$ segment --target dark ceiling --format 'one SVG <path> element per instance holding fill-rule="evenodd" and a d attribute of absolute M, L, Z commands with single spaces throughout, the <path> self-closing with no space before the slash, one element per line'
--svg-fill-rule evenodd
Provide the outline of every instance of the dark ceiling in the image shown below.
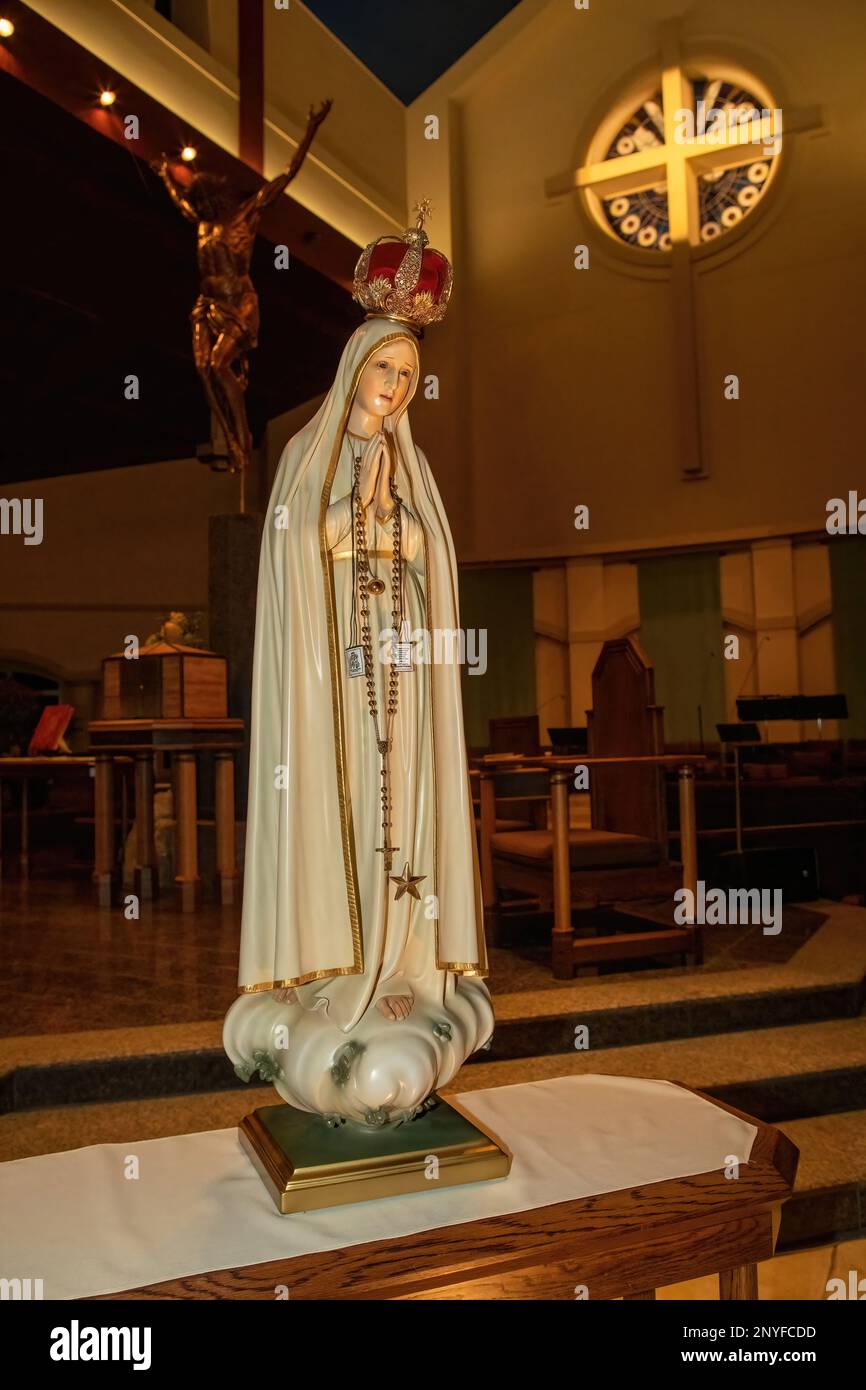
<path fill-rule="evenodd" d="M 520 0 L 401 0 L 391 7 L 378 0 L 305 0 L 307 7 L 404 103 L 409 104 L 518 4 Z"/>
<path fill-rule="evenodd" d="M 0 480 L 11 481 L 188 456 L 209 438 L 209 420 L 191 356 L 188 314 L 196 295 L 195 230 L 173 208 L 159 181 L 143 160 L 6 72 L 0 71 L 0 147 L 4 170 L 5 215 L 0 220 L 0 402 Z M 326 389 L 345 338 L 362 316 L 344 288 L 292 253 L 290 271 L 275 270 L 272 244 L 259 236 L 252 271 L 262 301 L 260 343 L 253 357 L 247 407 L 256 436 L 268 420 Z M 140 400 L 125 400 L 124 381 L 132 373 L 140 379 Z M 248 193 L 259 184 L 257 176 L 246 170 Z M 299 206 L 283 198 L 288 217 Z"/>

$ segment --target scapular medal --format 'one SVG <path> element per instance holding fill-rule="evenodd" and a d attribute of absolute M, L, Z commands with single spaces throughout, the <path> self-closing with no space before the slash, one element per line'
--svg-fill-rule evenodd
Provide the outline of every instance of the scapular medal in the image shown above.
<path fill-rule="evenodd" d="M 365 669 L 364 650 L 361 644 L 349 646 L 345 649 L 346 670 L 348 678 L 356 678 L 365 675 Z"/>
<path fill-rule="evenodd" d="M 392 664 L 397 671 L 404 672 L 412 672 L 412 642 L 407 638 L 406 629 L 406 624 L 402 624 L 398 638 L 396 635 L 392 642 L 391 657 Z"/>

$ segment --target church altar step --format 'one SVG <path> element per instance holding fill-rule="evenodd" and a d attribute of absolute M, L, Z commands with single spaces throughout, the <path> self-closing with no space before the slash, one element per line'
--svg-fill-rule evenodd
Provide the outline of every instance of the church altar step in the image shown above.
<path fill-rule="evenodd" d="M 555 1054 L 501 1061 L 487 1060 L 464 1066 L 447 1090 L 465 1092 L 521 1082 L 592 1073 L 675 1080 L 704 1092 L 769 1123 L 866 1108 L 866 1015 L 808 1024 L 734 1032 L 612 1048 L 596 1047 L 590 1026 L 588 1047 L 574 1048 Z M 120 1107 L 136 1103 L 174 1107 L 201 1094 L 249 1097 L 264 1095 L 271 1104 L 275 1098 L 269 1087 L 246 1086 L 231 1074 L 235 1085 L 225 1085 L 226 1058 L 213 1049 L 111 1058 L 109 1042 L 103 1057 L 21 1069 L 8 1080 L 0 1126 L 25 1124 L 25 1114 L 64 1113 L 52 1093 L 60 1088 L 64 1105 Z M 203 1084 L 211 1064 L 196 1071 L 195 1062 L 212 1057 L 219 1061 L 216 1083 Z M 154 1088 L 147 1094 L 136 1093 L 131 1081 L 147 1082 Z M 5 1141 L 0 1141 L 0 1160 L 10 1157 Z M 63 1086 L 47 1083 L 56 1070 Z M 203 1034 L 212 1025 L 195 1025 L 196 1033 Z"/>
<path fill-rule="evenodd" d="M 463 1069 L 458 1078 L 460 1091 L 467 1091 L 528 1080 L 541 1080 L 589 1072 L 648 1077 L 664 1076 L 704 1092 L 768 1122 L 776 1123 L 810 1116 L 866 1108 L 866 1016 L 774 1028 L 731 1032 L 621 1047 L 594 1047 L 591 1024 L 587 1049 L 574 1048 L 568 1053 L 507 1061 L 487 1061 Z"/>
<path fill-rule="evenodd" d="M 734 1038 L 756 1037 L 773 1027 L 778 1031 L 838 1024 L 855 1038 L 853 1021 L 863 1005 L 864 988 L 860 975 L 852 979 L 847 961 L 836 974 L 829 966 L 822 977 L 778 968 L 710 974 L 580 984 L 534 994 L 496 996 L 497 1023 L 491 1052 L 472 1059 L 469 1070 L 486 1075 L 491 1066 L 506 1067 L 526 1058 L 533 1067 L 540 1058 L 560 1067 L 575 1058 L 575 1027 L 588 1027 L 592 1062 L 603 1048 L 610 1055 L 650 1056 L 652 1048 L 703 1043 L 709 1058 L 718 1047 L 718 1033 Z M 222 1050 L 220 1021 L 201 1023 L 0 1039 L 0 1113 L 76 1103 L 114 1101 L 242 1088 Z M 719 1096 L 749 1111 L 742 1093 Z M 650 1075 L 675 1075 L 665 1063 Z M 793 1113 L 810 1113 L 809 1105 Z M 702 1084 L 683 1075 L 688 1084 Z"/>
<path fill-rule="evenodd" d="M 630 1003 L 629 981 L 605 982 L 603 988 L 575 987 L 533 995 L 497 996 L 494 1001 L 497 1023 L 490 1060 L 496 1061 L 563 1053 L 573 1048 L 574 1028 L 584 1023 L 590 1030 L 595 1048 L 630 1046 L 772 1026 L 795 1025 L 857 1016 L 864 1003 L 863 978 L 844 980 L 821 979 L 801 982 L 781 967 L 759 972 L 746 971 L 690 977 L 706 987 L 695 992 L 675 988 L 685 977 L 664 982 L 656 976 L 636 992 L 646 997 Z M 779 976 L 775 985 L 768 977 Z"/>
<path fill-rule="evenodd" d="M 464 1067 L 449 1089 L 463 1091 L 592 1072 L 647 1078 L 663 1077 L 682 1082 L 771 1123 L 866 1107 L 866 1016 L 613 1047 L 599 1046 L 591 1021 L 587 1038 L 570 1031 L 568 1048 L 556 1054 L 503 1060 L 484 1059 Z M 141 1054 L 135 1055 L 135 1031 L 118 1034 L 99 1033 L 27 1040 L 36 1052 L 45 1048 L 40 1065 L 21 1068 L 7 1076 L 1 1127 L 28 1125 L 27 1112 L 36 1114 L 34 1134 L 38 1132 L 38 1116 L 60 1111 L 59 1105 L 97 1108 L 103 1103 L 119 1112 L 128 1103 L 151 1104 L 155 1115 L 164 1104 L 172 1111 L 197 1095 L 224 1092 L 250 1108 L 259 1092 L 273 1102 L 270 1088 L 250 1088 L 237 1079 L 217 1046 L 218 1024 L 142 1029 Z M 0 1145 L 0 1158 L 11 1157 L 6 1139 Z M 177 1045 L 186 1036 L 187 1049 Z M 14 1040 L 3 1040 L 3 1050 Z"/>
<path fill-rule="evenodd" d="M 793 1248 L 865 1231 L 866 1227 L 866 1109 L 831 1115 L 820 1115 L 784 1123 L 781 1130 L 801 1149 L 796 1191 L 783 1208 L 777 1249 Z"/>

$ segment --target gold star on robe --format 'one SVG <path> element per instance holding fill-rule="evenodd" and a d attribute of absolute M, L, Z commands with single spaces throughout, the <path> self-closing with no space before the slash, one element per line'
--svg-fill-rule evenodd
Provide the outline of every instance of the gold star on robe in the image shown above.
<path fill-rule="evenodd" d="M 395 897 L 396 902 L 406 893 L 420 901 L 420 893 L 416 885 L 422 881 L 426 876 L 411 875 L 408 860 L 405 864 L 402 876 L 390 876 L 391 881 L 398 885 Z"/>

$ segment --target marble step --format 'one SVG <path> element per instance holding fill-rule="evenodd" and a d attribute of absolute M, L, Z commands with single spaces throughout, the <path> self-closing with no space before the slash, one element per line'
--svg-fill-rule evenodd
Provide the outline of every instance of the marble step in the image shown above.
<path fill-rule="evenodd" d="M 673 1076 L 769 1120 L 866 1106 L 866 1020 L 848 1015 L 772 1028 L 773 1012 L 766 1000 L 760 1028 L 744 1029 L 734 1020 L 708 1035 L 699 1002 L 692 1000 L 681 1032 L 668 1035 L 660 1025 L 654 1034 L 641 1027 L 639 1039 L 629 1041 L 629 1029 L 617 1025 L 617 1011 L 582 1009 L 562 1017 L 555 1037 L 545 1037 L 536 1052 L 519 1049 L 514 1053 L 498 1045 L 500 1031 L 510 1023 L 522 1027 L 521 1019 L 499 1021 L 493 1048 L 472 1058 L 463 1071 L 474 1087 L 503 1083 L 484 1078 L 509 1075 L 514 1067 L 533 1075 L 561 1075 L 573 1070 L 597 1070 L 600 1056 L 625 1074 Z M 0 1114 L 59 1106 L 242 1089 L 221 1048 L 221 1024 L 208 1022 L 134 1029 L 0 1039 Z M 575 1051 L 576 1028 L 585 1028 L 589 1050 Z M 685 1074 L 676 1071 L 681 1059 Z"/>
<path fill-rule="evenodd" d="M 270 1086 L 157 1099 L 60 1107 L 0 1117 L 0 1162 L 99 1143 L 134 1143 L 140 1140 L 235 1126 L 253 1108 L 274 1102 L 274 1094 Z M 793 1249 L 851 1237 L 866 1228 L 866 1109 L 781 1122 L 780 1127 L 798 1147 L 801 1155 L 796 1191 L 783 1210 L 778 1249 Z M 475 1068 L 464 1068 L 453 1089 L 458 1093 Z M 526 1063 L 526 1074 L 509 1077 L 511 1081 L 535 1079 L 531 1066 Z"/>
<path fill-rule="evenodd" d="M 795 1192 L 783 1208 L 778 1248 L 788 1249 L 810 1245 L 840 1236 L 866 1231 L 866 1109 L 831 1115 L 819 1115 L 783 1123 L 779 1126 L 800 1150 L 800 1163 Z"/>
<path fill-rule="evenodd" d="M 670 1078 L 704 1091 L 770 1122 L 866 1108 L 866 1016 L 774 1028 L 770 1027 L 616 1047 L 601 1046 L 591 1023 L 585 1036 L 569 1035 L 569 1047 L 554 1054 L 504 1060 L 487 1053 L 461 1070 L 459 1088 L 466 1090 L 587 1072 Z M 0 1066 L 6 1065 L 4 1109 L 18 1114 L 72 1104 L 130 1101 L 204 1093 L 244 1091 L 219 1046 L 219 1024 L 207 1023 L 0 1042 Z M 15 1042 L 29 1042 L 32 1062 L 16 1068 L 8 1060 L 18 1052 Z"/>
<path fill-rule="evenodd" d="M 473 1090 L 525 1081 L 588 1073 L 670 1079 L 689 1085 L 770 1123 L 866 1108 L 866 1015 L 818 1022 L 611 1047 L 599 1046 L 591 1024 L 585 1036 L 572 1040 L 571 1050 L 557 1054 L 507 1060 L 490 1059 L 461 1069 L 460 1090 Z"/>
<path fill-rule="evenodd" d="M 805 983 L 760 981 L 754 978 L 764 972 L 739 972 L 740 977 L 691 975 L 682 984 L 709 984 L 717 989 L 674 992 L 674 981 L 640 982 L 579 984 L 543 994 L 503 996 L 495 1000 L 497 1023 L 490 1058 L 501 1061 L 562 1053 L 572 1049 L 576 1027 L 587 1026 L 597 1046 L 619 1047 L 760 1029 L 770 1026 L 800 1025 L 858 1016 L 866 1000 L 864 981 L 822 980 Z M 672 997 L 664 998 L 666 982 Z M 647 996 L 633 1001 L 634 994 Z"/>

